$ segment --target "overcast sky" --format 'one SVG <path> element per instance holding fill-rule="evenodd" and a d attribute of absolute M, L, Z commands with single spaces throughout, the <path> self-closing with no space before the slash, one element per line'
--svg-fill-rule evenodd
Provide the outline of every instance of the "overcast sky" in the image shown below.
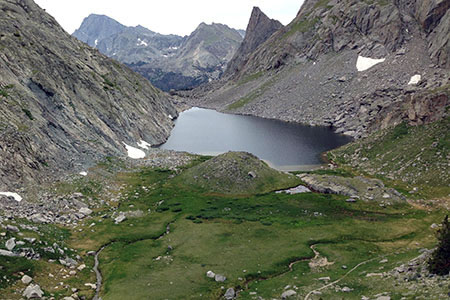
<path fill-rule="evenodd" d="M 209 24 L 213 22 L 226 24 L 237 29 L 245 29 L 253 6 L 259 6 L 264 13 L 286 25 L 295 17 L 304 0 L 75 0 L 35 0 L 35 2 L 49 13 L 71 34 L 78 28 L 85 17 L 92 13 L 106 15 L 128 26 L 142 25 L 153 31 L 165 34 L 189 35 L 202 21 Z"/>

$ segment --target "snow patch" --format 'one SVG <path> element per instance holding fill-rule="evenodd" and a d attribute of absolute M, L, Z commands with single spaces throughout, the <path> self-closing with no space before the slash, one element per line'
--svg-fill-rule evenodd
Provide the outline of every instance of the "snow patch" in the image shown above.
<path fill-rule="evenodd" d="M 141 140 L 137 145 L 141 148 L 148 150 L 151 146 L 152 145 L 143 140 Z"/>
<path fill-rule="evenodd" d="M 83 176 L 87 176 L 89 174 L 87 172 L 83 171 L 84 172 L 80 172 L 79 175 Z"/>
<path fill-rule="evenodd" d="M 128 157 L 129 157 L 133 159 L 141 159 L 145 157 L 146 156 L 145 152 L 141 150 L 128 145 L 125 143 L 123 143 L 125 146 L 128 152 Z"/>
<path fill-rule="evenodd" d="M 137 46 L 148 46 L 148 43 L 143 40 L 142 41 L 139 37 L 138 40 Z"/>
<path fill-rule="evenodd" d="M 1 195 L 8 197 L 13 197 L 17 202 L 21 202 L 22 201 L 22 197 L 19 194 L 10 192 L 0 192 L 0 196 Z"/>
<path fill-rule="evenodd" d="M 367 70 L 372 67 L 379 63 L 381 63 L 385 61 L 385 58 L 379 59 L 374 59 L 366 57 L 360 56 L 358 56 L 358 58 L 356 66 L 357 70 L 360 72 Z"/>
<path fill-rule="evenodd" d="M 417 75 L 412 76 L 408 84 L 409 85 L 414 85 L 418 84 L 421 80 L 422 79 L 421 75 L 417 74 Z"/>
<path fill-rule="evenodd" d="M 98 39 L 96 39 L 95 42 L 95 48 L 98 44 Z"/>

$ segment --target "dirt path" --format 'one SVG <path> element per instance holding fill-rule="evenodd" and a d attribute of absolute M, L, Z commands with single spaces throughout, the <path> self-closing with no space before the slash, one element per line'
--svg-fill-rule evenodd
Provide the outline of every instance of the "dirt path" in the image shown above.
<path fill-rule="evenodd" d="M 310 296 L 316 292 L 320 291 L 336 284 L 345 278 L 351 273 L 359 267 L 367 263 L 376 259 L 377 258 L 372 258 L 372 259 L 364 261 L 360 263 L 347 272 L 345 275 L 338 279 L 322 287 L 311 291 L 305 296 L 304 300 L 308 300 Z"/>

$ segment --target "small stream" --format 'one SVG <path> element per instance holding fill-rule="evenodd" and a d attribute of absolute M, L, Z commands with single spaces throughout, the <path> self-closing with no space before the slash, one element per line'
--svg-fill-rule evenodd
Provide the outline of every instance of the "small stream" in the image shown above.
<path fill-rule="evenodd" d="M 103 278 L 101 273 L 100 266 L 99 256 L 104 249 L 112 244 L 114 242 L 109 242 L 101 247 L 95 254 L 94 259 L 94 264 L 93 271 L 95 272 L 96 276 L 96 293 L 92 300 L 101 300 L 100 294 L 102 287 L 103 282 Z M 161 234 L 159 236 L 147 239 L 139 239 L 135 241 L 128 243 L 130 244 L 146 240 L 158 240 L 169 234 L 170 234 L 170 226 L 176 221 L 172 221 L 166 225 L 166 227 L 165 231 Z"/>

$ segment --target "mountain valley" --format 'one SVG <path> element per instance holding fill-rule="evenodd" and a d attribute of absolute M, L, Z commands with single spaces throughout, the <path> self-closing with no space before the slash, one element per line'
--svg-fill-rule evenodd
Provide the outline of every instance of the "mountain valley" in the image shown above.
<path fill-rule="evenodd" d="M 0 0 L 0 298 L 5 299 L 259 299 L 379 299 L 447 299 L 450 285 L 448 223 L 444 217 L 450 213 L 450 104 L 450 2 L 445 0 L 305 0 L 294 20 L 285 26 L 254 7 L 245 33 L 221 24 L 202 24 L 189 36 L 162 35 L 141 27 L 127 27 L 103 15 L 90 15 L 71 37 L 56 21 L 32 0 Z M 166 142 L 186 110 L 195 107 L 209 108 L 225 113 L 321 127 L 350 142 L 321 155 L 322 165 L 287 172 L 274 169 L 254 154 L 240 151 L 209 156 L 157 148 Z M 442 274 L 434 273 L 429 266 L 443 244 L 443 253 Z M 233 142 L 233 131 L 246 131 L 251 125 L 245 120 L 242 127 L 219 123 Z M 278 136 L 267 129 L 257 137 Z"/>

